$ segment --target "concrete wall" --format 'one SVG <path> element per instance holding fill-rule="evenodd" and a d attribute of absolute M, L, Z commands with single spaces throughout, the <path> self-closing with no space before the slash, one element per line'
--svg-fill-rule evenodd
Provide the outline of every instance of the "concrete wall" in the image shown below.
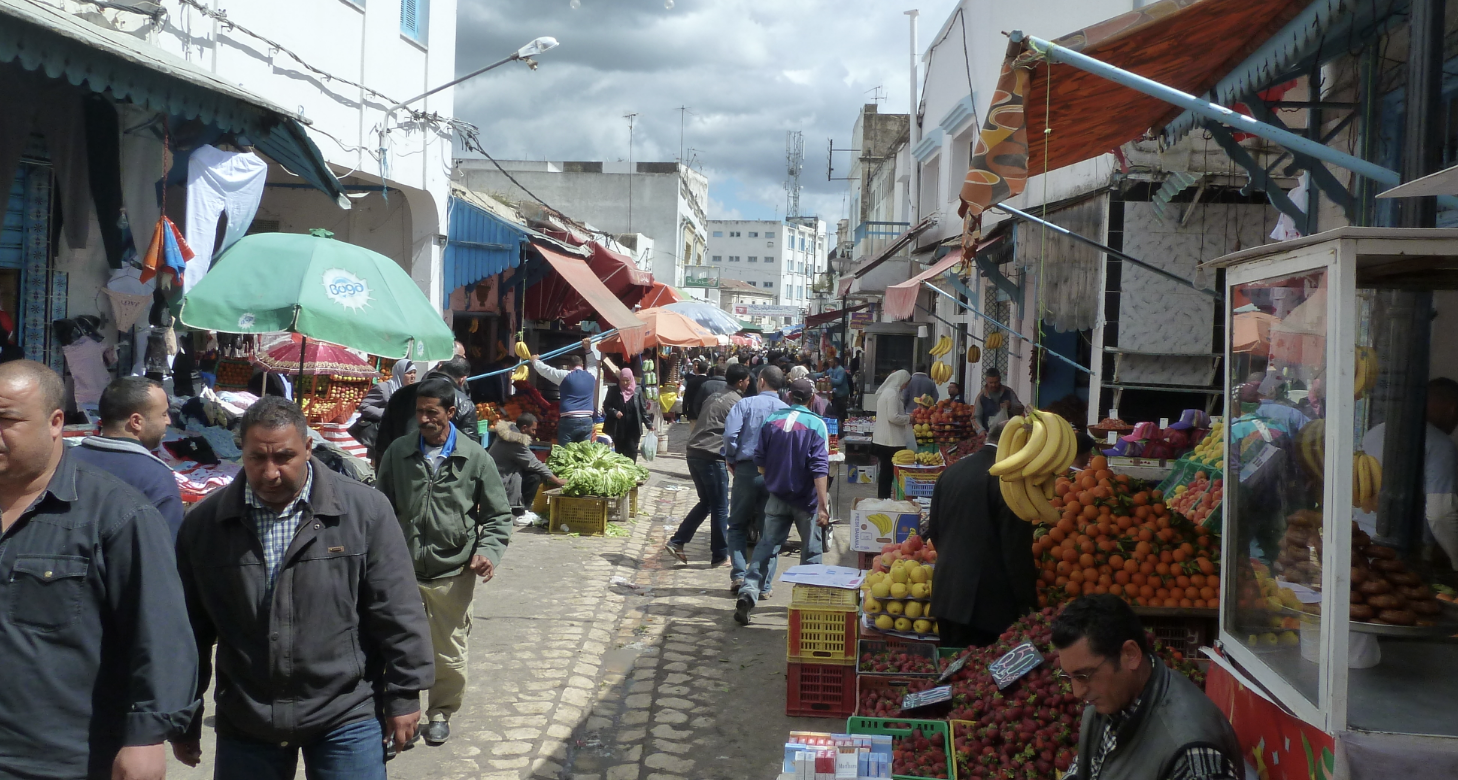
<path fill-rule="evenodd" d="M 825 221 L 816 219 L 805 224 L 774 220 L 709 220 L 708 262 L 721 269 L 721 278 L 752 282 L 774 295 L 774 304 L 808 309 L 812 296 L 811 287 L 815 274 L 826 269 L 827 235 Z M 738 262 L 729 261 L 730 256 L 740 258 Z M 748 261 L 753 256 L 757 262 Z"/>

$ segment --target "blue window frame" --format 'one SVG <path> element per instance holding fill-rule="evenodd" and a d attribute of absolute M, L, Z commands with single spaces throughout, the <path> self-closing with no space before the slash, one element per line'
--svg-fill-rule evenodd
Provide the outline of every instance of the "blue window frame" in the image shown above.
<path fill-rule="evenodd" d="M 414 41 L 423 44 L 427 44 L 427 35 L 429 15 L 429 0 L 401 0 L 400 25 L 402 34 Z"/>

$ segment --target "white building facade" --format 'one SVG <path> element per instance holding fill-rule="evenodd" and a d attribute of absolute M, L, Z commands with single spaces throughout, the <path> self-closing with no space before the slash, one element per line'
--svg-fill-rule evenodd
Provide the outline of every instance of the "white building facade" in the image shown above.
<path fill-rule="evenodd" d="M 738 280 L 775 295 L 775 305 L 797 308 L 803 316 L 814 294 L 812 287 L 816 275 L 826 270 L 827 244 L 826 223 L 818 218 L 807 217 L 785 220 L 709 220 L 708 264 L 720 269 L 720 278 Z"/>

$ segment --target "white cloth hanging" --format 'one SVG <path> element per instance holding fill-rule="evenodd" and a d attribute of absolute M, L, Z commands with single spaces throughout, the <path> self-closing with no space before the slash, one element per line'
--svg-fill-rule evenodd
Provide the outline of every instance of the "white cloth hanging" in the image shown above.
<path fill-rule="evenodd" d="M 257 211 L 266 184 L 267 164 L 255 154 L 226 152 L 209 145 L 202 145 L 189 156 L 186 227 L 185 231 L 188 244 L 195 254 L 194 259 L 187 262 L 183 282 L 184 292 L 188 292 L 200 281 L 210 268 L 215 251 L 220 253 L 245 235 Z M 214 247 L 218 219 L 225 211 L 228 218 L 227 226 L 221 245 Z"/>

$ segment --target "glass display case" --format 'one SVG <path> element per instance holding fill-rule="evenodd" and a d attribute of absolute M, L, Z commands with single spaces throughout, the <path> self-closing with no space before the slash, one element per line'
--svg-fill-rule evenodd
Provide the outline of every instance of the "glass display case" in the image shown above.
<path fill-rule="evenodd" d="M 1212 264 L 1225 269 L 1227 464 L 1220 641 L 1223 656 L 1298 718 L 1332 735 L 1351 731 L 1458 738 L 1458 607 L 1449 600 L 1458 581 L 1458 448 L 1452 435 L 1458 420 L 1458 231 L 1347 228 L 1226 256 Z"/>

